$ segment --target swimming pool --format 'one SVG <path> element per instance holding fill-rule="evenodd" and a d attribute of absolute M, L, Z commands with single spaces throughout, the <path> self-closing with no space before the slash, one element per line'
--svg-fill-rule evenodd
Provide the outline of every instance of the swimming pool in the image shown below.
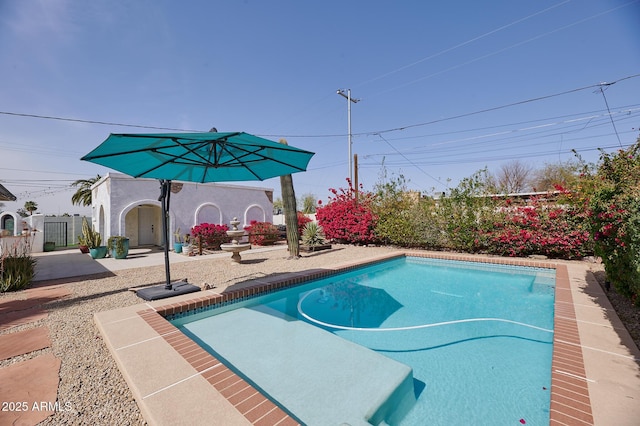
<path fill-rule="evenodd" d="M 554 286 L 555 270 L 407 257 L 348 272 L 291 289 L 247 300 L 205 312 L 173 318 L 172 322 L 217 357 L 226 361 L 303 422 L 313 424 L 304 408 L 318 416 L 323 407 L 307 403 L 310 399 L 322 400 L 324 392 L 332 389 L 338 401 L 334 406 L 324 406 L 325 412 L 335 412 L 341 399 L 355 405 L 360 393 L 350 391 L 357 367 L 365 369 L 359 375 L 368 376 L 366 366 L 356 361 L 364 357 L 378 367 L 374 377 L 365 377 L 373 388 L 379 388 L 381 382 L 396 380 L 384 375 L 391 371 L 403 375 L 402 366 L 410 366 L 413 401 L 393 388 L 372 417 L 377 422 L 410 424 L 549 424 Z M 399 378 L 394 385 L 399 389 L 406 388 L 406 380 Z M 299 351 L 305 356 L 292 356 Z"/>

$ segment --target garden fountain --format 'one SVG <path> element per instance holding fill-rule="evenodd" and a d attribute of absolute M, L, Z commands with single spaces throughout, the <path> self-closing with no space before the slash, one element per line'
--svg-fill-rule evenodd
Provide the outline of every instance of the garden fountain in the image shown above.
<path fill-rule="evenodd" d="M 239 239 L 244 235 L 245 231 L 238 229 L 238 224 L 240 223 L 235 216 L 230 222 L 232 229 L 227 231 L 227 235 L 231 237 L 232 239 L 231 243 L 225 243 L 220 245 L 220 248 L 225 251 L 233 253 L 231 258 L 234 262 L 239 263 L 241 262 L 241 257 L 239 253 L 243 251 L 247 250 L 251 248 L 251 243 L 239 243 Z"/>

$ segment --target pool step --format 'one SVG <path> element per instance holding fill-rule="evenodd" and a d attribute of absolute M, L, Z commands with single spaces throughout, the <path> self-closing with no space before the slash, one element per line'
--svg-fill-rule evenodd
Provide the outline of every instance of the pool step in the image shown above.
<path fill-rule="evenodd" d="M 540 274 L 538 274 L 533 281 L 530 290 L 532 293 L 553 295 L 555 292 L 555 276 Z"/>
<path fill-rule="evenodd" d="M 217 355 L 229 362 L 263 391 L 281 404 L 302 422 L 308 425 L 379 425 L 393 421 L 404 414 L 397 409 L 407 411 L 415 402 L 412 368 L 311 325 L 265 307 L 257 308 L 242 308 L 186 325 L 187 330 L 198 335 L 201 342 L 213 348 Z"/>

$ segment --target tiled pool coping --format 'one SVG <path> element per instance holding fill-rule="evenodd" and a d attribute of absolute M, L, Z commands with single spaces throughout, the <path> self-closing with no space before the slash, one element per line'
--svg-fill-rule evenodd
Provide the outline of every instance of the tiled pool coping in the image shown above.
<path fill-rule="evenodd" d="M 198 376 L 206 381 L 208 385 L 221 400 L 218 410 L 211 418 L 220 420 L 219 414 L 223 412 L 230 416 L 225 424 L 292 425 L 298 422 L 186 336 L 164 318 L 166 316 L 253 296 L 300 284 L 310 280 L 320 278 L 398 257 L 413 256 L 498 264 L 556 269 L 554 352 L 552 362 L 551 403 L 550 424 L 594 425 L 588 386 L 567 268 L 564 264 L 522 259 L 465 256 L 456 254 L 406 251 L 373 258 L 366 261 L 343 265 L 331 268 L 284 274 L 270 279 L 256 279 L 252 285 L 219 294 L 209 291 L 144 305 L 133 307 L 119 320 L 96 313 L 96 321 L 110 350 L 124 375 L 145 417 L 150 424 L 174 424 L 173 420 L 162 403 L 152 403 L 153 399 L 162 392 Z M 140 384 L 139 379 L 150 372 L 137 374 L 133 369 L 147 366 L 142 359 L 129 360 L 127 352 L 131 349 L 147 342 L 158 344 L 158 337 L 165 343 L 163 350 L 168 346 L 174 353 L 170 356 L 182 361 L 180 368 L 184 368 L 184 362 L 190 366 L 192 372 L 182 379 L 172 381 L 168 378 L 169 386 L 156 385 L 158 389 Z M 138 341 L 128 342 L 109 337 L 111 324 L 115 322 L 135 322 L 136 318 L 144 322 L 154 332 L 144 331 Z M 203 424 L 207 424 L 206 415 L 203 419 Z M 195 425 L 193 417 L 189 423 Z M 202 406 L 199 411 L 207 411 Z"/>

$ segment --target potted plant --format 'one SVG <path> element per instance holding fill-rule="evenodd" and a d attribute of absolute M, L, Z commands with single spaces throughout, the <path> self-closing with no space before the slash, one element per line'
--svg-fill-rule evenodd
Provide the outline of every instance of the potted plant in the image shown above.
<path fill-rule="evenodd" d="M 192 254 L 193 250 L 193 246 L 192 246 L 190 234 L 185 234 L 182 244 L 182 250 L 181 248 L 182 253 L 188 256 Z"/>
<path fill-rule="evenodd" d="M 123 259 L 127 257 L 129 249 L 129 238 L 122 236 L 109 236 L 107 247 L 109 248 L 111 257 L 118 259 Z"/>
<path fill-rule="evenodd" d="M 180 227 L 179 229 L 178 227 L 174 233 L 174 252 L 177 253 L 182 253 L 182 236 L 180 233 Z"/>
<path fill-rule="evenodd" d="M 82 254 L 88 254 L 89 252 L 89 248 L 87 243 L 86 242 L 85 238 L 82 235 L 78 236 L 78 247 Z"/>
<path fill-rule="evenodd" d="M 97 259 L 106 257 L 107 252 L 107 247 L 102 245 L 101 246 L 102 241 L 101 236 L 99 232 L 92 229 L 87 220 L 83 217 L 82 231 L 82 235 L 78 238 L 80 245 L 85 245 L 88 249 L 89 253 L 93 259 Z"/>
<path fill-rule="evenodd" d="M 331 245 L 326 243 L 326 238 L 322 226 L 315 222 L 309 222 L 305 224 L 302 233 L 302 243 L 301 250 L 306 251 L 315 251 L 327 249 L 331 249 Z"/>

